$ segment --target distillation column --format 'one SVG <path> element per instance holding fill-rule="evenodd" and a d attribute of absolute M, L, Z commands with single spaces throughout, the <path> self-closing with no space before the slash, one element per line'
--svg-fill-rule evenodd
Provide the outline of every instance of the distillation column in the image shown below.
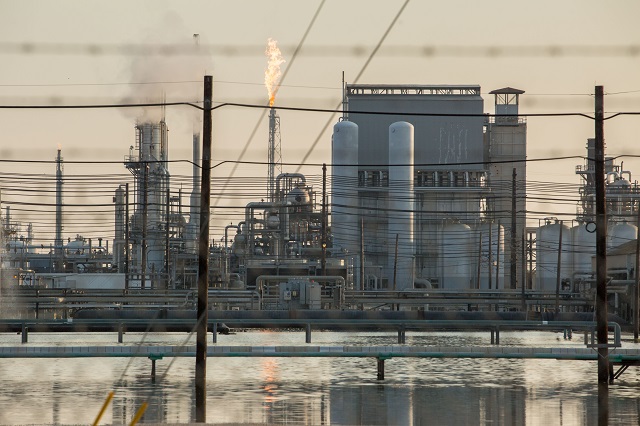
<path fill-rule="evenodd" d="M 345 250 L 352 255 L 359 253 L 360 242 L 359 229 L 358 172 L 358 125 L 348 121 L 342 121 L 335 124 L 332 142 L 331 215 L 331 226 L 333 242 L 333 247 Z"/>
<path fill-rule="evenodd" d="M 414 193 L 413 189 L 414 175 L 414 155 L 413 151 L 414 143 L 414 128 L 412 124 L 405 122 L 395 122 L 389 128 L 389 164 L 388 213 L 388 235 L 387 239 L 388 255 L 388 268 L 389 286 L 393 289 L 395 276 L 395 290 L 402 290 L 413 288 L 414 251 L 413 228 Z"/>
<path fill-rule="evenodd" d="M 166 217 L 167 193 L 170 175 L 167 168 L 168 154 L 168 133 L 166 123 L 162 121 L 158 123 L 145 122 L 136 124 L 136 141 L 138 152 L 137 158 L 131 154 L 126 166 L 133 174 L 135 178 L 135 184 L 136 210 L 132 219 L 131 239 L 133 246 L 131 262 L 133 271 L 140 274 L 142 288 L 150 284 L 146 280 L 150 278 L 152 287 L 159 284 L 159 276 L 163 271 L 165 264 L 165 255 L 166 251 L 165 238 L 167 222 Z"/>

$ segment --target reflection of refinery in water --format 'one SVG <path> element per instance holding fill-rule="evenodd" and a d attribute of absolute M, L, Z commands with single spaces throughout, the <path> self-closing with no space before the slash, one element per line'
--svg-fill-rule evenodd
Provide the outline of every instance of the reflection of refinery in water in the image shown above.
<path fill-rule="evenodd" d="M 270 292 L 280 296 L 272 308 L 319 308 L 317 295 L 326 288 L 364 291 L 426 288 L 458 291 L 528 289 L 555 292 L 560 245 L 562 287 L 576 291 L 588 289 L 593 281 L 592 257 L 595 253 L 595 234 L 588 228 L 594 217 L 595 183 L 593 160 L 575 170 L 583 181 L 576 219 L 570 223 L 547 217 L 538 228 L 526 228 L 526 121 L 517 115 L 521 90 L 506 88 L 494 91 L 496 118 L 486 118 L 479 86 L 345 85 L 343 118 L 334 126 L 329 184 L 331 197 L 324 210 L 322 192 L 312 187 L 303 174 L 282 172 L 280 146 L 280 119 L 273 105 L 269 112 L 267 200 L 246 203 L 242 222 L 225 226 L 223 245 L 210 244 L 210 286 L 214 288 Z M 123 163 L 133 176 L 133 185 L 123 184 L 114 189 L 115 236 L 110 249 L 106 239 L 66 238 L 62 237 L 62 155 L 57 152 L 57 201 L 55 242 L 50 248 L 35 244 L 30 225 L 24 231 L 12 218 L 9 205 L 3 208 L 3 281 L 52 287 L 102 288 L 192 289 L 196 287 L 200 180 L 200 135 L 193 135 L 193 188 L 183 212 L 183 193 L 171 193 L 167 124 L 162 121 L 137 123 L 134 143 Z M 630 223 L 636 217 L 640 192 L 629 171 L 607 158 L 606 192 L 609 221 L 609 251 L 636 239 L 638 229 Z M 629 268 L 617 275 L 621 282 L 632 278 Z M 593 140 L 587 146 L 588 157 L 593 159 Z"/>

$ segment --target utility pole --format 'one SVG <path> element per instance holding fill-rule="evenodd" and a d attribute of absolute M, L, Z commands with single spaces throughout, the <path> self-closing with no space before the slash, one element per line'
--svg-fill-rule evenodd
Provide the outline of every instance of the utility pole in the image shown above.
<path fill-rule="evenodd" d="M 365 286 L 365 260 L 364 237 L 364 219 L 365 218 L 361 217 L 360 242 L 360 290 L 364 292 Z"/>
<path fill-rule="evenodd" d="M 526 300 L 526 284 L 527 280 L 526 278 L 527 274 L 526 261 L 526 227 L 523 227 L 523 231 L 521 237 L 521 245 L 522 243 L 521 252 L 522 259 L 521 264 L 521 284 L 522 306 L 522 311 L 525 312 L 527 311 Z"/>
<path fill-rule="evenodd" d="M 496 273 L 495 290 L 499 290 L 500 276 L 500 261 L 501 263 L 500 254 L 500 243 L 504 240 L 504 236 L 501 231 L 500 222 L 500 218 L 498 221 L 497 231 L 496 254 Z"/>
<path fill-rule="evenodd" d="M 640 287 L 640 276 L 639 272 L 640 264 L 640 238 L 636 238 L 636 242 L 635 265 L 634 273 L 635 277 L 634 296 L 634 315 L 633 319 L 634 329 L 634 342 L 638 343 L 639 337 L 640 323 L 639 319 L 640 319 L 639 311 L 640 305 L 639 301 L 640 293 L 639 289 Z M 637 226 L 640 230 L 640 200 L 637 206 Z"/>
<path fill-rule="evenodd" d="M 59 148 L 57 152 L 56 163 L 56 213 L 55 246 L 56 267 L 54 272 L 64 272 L 65 269 L 64 264 L 64 251 L 62 239 L 62 214 L 63 202 L 62 198 L 63 190 L 63 161 L 61 155 L 61 149 Z"/>
<path fill-rule="evenodd" d="M 394 292 L 397 288 L 397 284 L 396 282 L 397 272 L 398 252 L 399 234 L 396 234 L 395 243 L 394 267 L 393 270 L 393 288 Z"/>
<path fill-rule="evenodd" d="M 561 271 L 562 249 L 562 243 L 563 223 L 562 219 L 559 223 L 560 232 L 559 230 L 558 250 L 557 259 L 556 287 L 555 302 L 555 313 L 558 314 L 559 312 L 559 295 L 561 283 Z"/>
<path fill-rule="evenodd" d="M 517 243 L 516 239 L 517 235 L 516 206 L 516 169 L 514 166 L 512 173 L 512 185 L 511 222 L 510 245 L 510 289 L 516 289 L 517 285 Z"/>
<path fill-rule="evenodd" d="M 129 266 L 130 262 L 130 242 L 129 235 L 130 231 L 129 224 L 129 183 L 126 183 L 125 188 L 125 251 L 125 289 L 129 289 L 129 280 L 130 276 L 129 274 L 130 270 Z"/>
<path fill-rule="evenodd" d="M 595 170 L 596 202 L 596 281 L 597 285 L 596 308 L 598 363 L 598 383 L 607 384 L 609 379 L 608 336 L 607 305 L 607 268 L 606 247 L 607 225 L 604 174 L 605 176 L 604 151 L 604 125 L 603 86 L 595 86 Z"/>
<path fill-rule="evenodd" d="M 480 289 L 481 287 L 481 273 L 482 251 L 482 232 L 481 230 L 479 234 L 478 249 L 477 263 L 476 280 L 476 289 Z"/>
<path fill-rule="evenodd" d="M 322 225 L 321 234 L 322 232 L 321 241 L 322 254 L 321 257 L 321 265 L 322 275 L 326 277 L 326 265 L 327 227 L 327 220 L 326 181 L 326 176 L 327 170 L 326 163 L 323 163 L 322 169 L 323 175 L 323 183 L 322 210 Z"/>
<path fill-rule="evenodd" d="M 208 308 L 209 231 L 210 209 L 211 152 L 212 126 L 212 96 L 213 92 L 212 81 L 212 76 L 204 76 L 203 131 L 202 168 L 201 191 L 200 224 L 198 259 L 198 283 L 196 360 L 195 383 L 196 417 L 196 423 L 206 423 L 206 364 L 207 342 Z"/>
<path fill-rule="evenodd" d="M 170 188 L 166 188 L 166 199 L 165 214 L 166 218 L 165 241 L 165 268 L 166 278 L 164 281 L 164 289 L 168 290 L 170 282 L 170 218 L 171 213 L 170 208 Z"/>
<path fill-rule="evenodd" d="M 533 235 L 530 231 L 529 234 L 529 243 L 528 247 L 529 253 L 528 255 L 529 259 L 529 273 L 527 283 L 528 281 L 528 287 L 529 289 L 533 289 Z"/>
<path fill-rule="evenodd" d="M 147 260 L 147 235 L 148 213 L 148 184 L 149 166 L 146 160 L 143 163 L 143 188 L 141 196 L 142 198 L 142 207 L 143 211 L 142 216 L 142 231 L 141 254 L 141 289 L 144 289 L 146 284 Z"/>
<path fill-rule="evenodd" d="M 496 253 L 496 273 L 495 290 L 499 290 L 500 278 L 500 243 L 504 240 L 504 236 L 501 231 L 500 220 L 498 218 L 498 230 L 497 228 L 498 235 L 498 239 L 496 245 L 497 248 Z M 498 312 L 499 308 L 498 302 L 495 305 L 495 311 Z M 504 258 L 503 261 L 504 263 Z"/>
<path fill-rule="evenodd" d="M 488 248 L 489 246 L 488 261 L 488 289 L 491 290 L 492 288 L 492 278 L 493 258 L 492 254 L 493 249 L 492 238 L 492 224 L 490 221 L 489 225 Z"/>

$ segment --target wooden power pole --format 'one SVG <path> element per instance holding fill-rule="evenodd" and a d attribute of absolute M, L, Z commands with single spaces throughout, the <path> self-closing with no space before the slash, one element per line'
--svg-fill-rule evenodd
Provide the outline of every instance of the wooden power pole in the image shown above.
<path fill-rule="evenodd" d="M 201 191 L 200 224 L 198 254 L 198 283 L 196 357 L 195 385 L 196 423 L 206 423 L 206 369 L 208 306 L 209 233 L 210 205 L 211 155 L 212 123 L 212 76 L 204 76 L 203 132 L 202 166 Z"/>
<path fill-rule="evenodd" d="M 640 266 L 640 235 L 636 239 L 635 261 L 634 280 L 635 278 L 634 295 L 634 313 L 633 317 L 634 331 L 634 342 L 638 343 L 640 330 L 640 315 L 639 311 L 640 305 L 639 301 L 640 278 L 639 270 Z M 637 228 L 640 229 L 640 201 L 637 205 Z"/>
<path fill-rule="evenodd" d="M 516 199 L 516 176 L 517 178 L 516 168 L 514 167 L 512 171 L 512 179 L 511 222 L 510 245 L 510 289 L 517 289 L 517 228 L 516 210 L 517 206 Z"/>
<path fill-rule="evenodd" d="M 607 226 L 605 193 L 604 128 L 603 86 L 595 86 L 595 166 L 596 206 L 596 281 L 597 285 L 596 308 L 598 363 L 598 382 L 605 384 L 609 381 L 608 334 L 607 309 L 607 269 L 606 246 Z"/>

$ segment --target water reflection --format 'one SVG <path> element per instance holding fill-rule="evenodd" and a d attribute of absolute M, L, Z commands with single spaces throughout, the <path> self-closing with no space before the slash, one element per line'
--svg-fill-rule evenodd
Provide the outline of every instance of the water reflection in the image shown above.
<path fill-rule="evenodd" d="M 264 358 L 260 360 L 261 368 L 261 372 L 263 383 L 262 388 L 264 392 L 264 399 L 263 406 L 265 410 L 270 411 L 274 402 L 276 401 L 275 393 L 278 387 L 275 382 L 277 378 L 277 360 L 270 358 Z"/>
<path fill-rule="evenodd" d="M 61 395 L 60 391 L 62 388 L 61 382 L 54 380 L 52 384 L 52 396 L 53 394 L 52 403 L 52 419 L 55 424 L 60 423 L 60 417 Z"/>
<path fill-rule="evenodd" d="M 600 411 L 596 362 L 543 360 L 421 359 L 394 358 L 385 362 L 385 382 L 376 381 L 376 359 L 318 358 L 208 358 L 207 419 L 209 423 L 340 424 L 597 424 Z M 112 405 L 101 421 L 106 424 L 127 424 L 144 401 L 150 405 L 142 421 L 149 423 L 188 423 L 194 420 L 194 359 L 178 357 L 168 372 L 169 358 L 157 362 L 158 379 L 154 385 L 150 378 L 151 361 L 141 358 L 133 360 L 121 381 L 120 377 L 127 366 L 128 359 L 13 359 L 0 361 L 0 424 L 88 424 L 94 419 L 109 391 L 116 390 Z M 608 390 L 609 424 L 637 424 L 640 413 L 639 369 L 631 368 Z M 249 332 L 221 337 L 220 344 L 257 345 L 304 345 L 304 334 Z M 412 344 L 463 345 L 486 345 L 489 337 L 484 333 L 426 333 L 407 336 Z M 313 333 L 314 344 L 392 344 L 396 335 L 379 333 Z M 505 334 L 500 339 L 507 345 L 580 346 L 580 342 L 558 342 L 553 334 L 535 333 Z M 113 345 L 114 335 L 70 336 L 75 345 L 84 338 L 98 344 Z M 184 340 L 184 334 L 152 336 L 151 342 L 175 344 Z M 64 344 L 66 336 L 34 335 L 34 341 L 49 340 Z M 0 336 L 0 344 L 15 344 L 15 336 Z"/>
<path fill-rule="evenodd" d="M 606 383 L 598 383 L 598 426 L 604 426 L 608 425 L 609 413 L 609 385 Z"/>

